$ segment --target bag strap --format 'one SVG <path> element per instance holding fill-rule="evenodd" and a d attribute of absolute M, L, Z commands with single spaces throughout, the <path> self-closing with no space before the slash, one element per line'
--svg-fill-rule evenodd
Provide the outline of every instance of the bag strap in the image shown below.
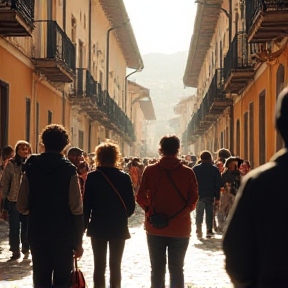
<path fill-rule="evenodd" d="M 175 189 L 178 193 L 179 195 L 186 204 L 187 206 L 188 201 L 187 201 L 179 190 L 178 188 L 172 179 L 169 171 L 161 167 L 160 168 L 166 172 L 166 174 L 168 177 L 171 183 Z"/>
<path fill-rule="evenodd" d="M 126 212 L 127 213 L 128 211 L 126 206 L 122 198 L 117 190 L 109 179 L 101 170 L 97 169 L 96 171 L 100 172 L 110 185 L 118 196 L 121 201 Z"/>
<path fill-rule="evenodd" d="M 158 164 L 158 167 L 166 172 L 166 174 L 168 177 L 171 183 L 181 198 L 185 203 L 185 205 L 177 212 L 167 219 L 170 220 L 174 218 L 184 210 L 187 206 L 188 201 L 187 201 L 179 190 L 178 188 L 172 179 L 170 174 L 169 171 L 163 168 Z M 154 200 L 155 194 L 152 200 L 151 198 L 151 202 L 153 203 L 153 210 L 155 214 L 157 213 L 155 208 L 155 204 Z"/>

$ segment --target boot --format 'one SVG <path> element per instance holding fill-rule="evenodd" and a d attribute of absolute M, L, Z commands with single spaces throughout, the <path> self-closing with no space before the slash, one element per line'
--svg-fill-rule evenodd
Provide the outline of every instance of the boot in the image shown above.
<path fill-rule="evenodd" d="M 11 255 L 10 260 L 16 260 L 20 258 L 20 251 L 13 251 L 12 253 L 12 257 Z"/>
<path fill-rule="evenodd" d="M 202 234 L 202 225 L 200 224 L 196 224 L 196 234 L 198 239 L 201 239 L 203 235 Z"/>

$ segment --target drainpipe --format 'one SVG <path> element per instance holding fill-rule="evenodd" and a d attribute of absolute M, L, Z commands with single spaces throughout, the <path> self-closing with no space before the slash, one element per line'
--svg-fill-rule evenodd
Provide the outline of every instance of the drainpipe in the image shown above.
<path fill-rule="evenodd" d="M 226 14 L 227 18 L 228 16 L 229 22 L 229 45 L 231 44 L 232 40 L 232 19 L 233 17 L 232 12 L 233 14 L 232 7 L 232 0 L 229 0 L 229 14 Z"/>
<path fill-rule="evenodd" d="M 110 32 L 117 29 L 121 28 L 127 24 L 130 20 L 131 19 L 129 19 L 125 21 L 125 22 L 118 26 L 112 27 L 107 30 L 106 50 L 106 90 L 108 95 L 109 85 L 109 59 L 110 37 Z"/>
<path fill-rule="evenodd" d="M 91 20 L 92 16 L 92 4 L 91 0 L 89 0 L 89 46 L 88 44 L 89 49 L 88 62 L 88 67 L 91 74 L 92 74 L 91 71 L 91 38 L 92 40 L 91 32 L 92 34 L 91 30 L 92 24 Z"/>
<path fill-rule="evenodd" d="M 63 0 L 63 29 L 66 34 L 66 0 Z"/>
<path fill-rule="evenodd" d="M 126 111 L 127 113 L 127 93 L 128 77 L 129 77 L 137 72 L 141 72 L 143 68 L 137 68 L 137 69 L 129 74 L 125 77 L 125 86 L 124 90 L 125 89 L 124 93 L 125 101 L 125 112 L 127 115 Z"/>

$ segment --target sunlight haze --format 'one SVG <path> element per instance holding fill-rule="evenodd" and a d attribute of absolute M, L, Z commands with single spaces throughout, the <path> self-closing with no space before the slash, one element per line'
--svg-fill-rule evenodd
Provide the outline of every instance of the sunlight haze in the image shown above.
<path fill-rule="evenodd" d="M 180 51 L 189 51 L 190 42 L 193 30 L 197 4 L 194 4 L 194 0 L 123 0 L 132 25 L 139 49 L 141 54 L 156 53 L 160 53 L 171 54 Z"/>

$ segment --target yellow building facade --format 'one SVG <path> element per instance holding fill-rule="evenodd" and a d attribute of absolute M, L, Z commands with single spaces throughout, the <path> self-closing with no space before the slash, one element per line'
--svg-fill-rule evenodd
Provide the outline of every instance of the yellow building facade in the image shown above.
<path fill-rule="evenodd" d="M 34 152 L 38 151 L 39 137 L 42 130 L 47 124 L 54 123 L 63 124 L 70 132 L 71 144 L 81 148 L 88 152 L 93 152 L 96 145 L 109 139 L 119 144 L 123 154 L 129 155 L 135 137 L 131 120 L 130 106 L 132 101 L 129 97 L 127 81 L 127 68 L 131 68 L 134 73 L 143 70 L 143 64 L 131 25 L 122 0 L 85 0 L 81 1 L 71 0 L 38 0 L 10 1 L 1 1 L 0 8 L 0 109 L 1 113 L 0 128 L 0 148 L 8 144 L 13 145 L 20 139 L 28 140 L 32 145 Z"/>
<path fill-rule="evenodd" d="M 198 109 L 193 115 L 188 125 L 188 138 L 195 146 L 196 154 L 205 148 L 213 152 L 224 147 L 230 149 L 232 154 L 251 161 L 254 168 L 268 161 L 271 156 L 278 150 L 283 147 L 283 142 L 275 130 L 275 107 L 277 96 L 281 90 L 288 82 L 287 68 L 288 62 L 288 38 L 282 31 L 287 31 L 288 11 L 287 1 L 251 0 L 242 1 L 220 0 L 207 1 L 199 2 L 190 49 L 183 81 L 186 86 L 197 87 L 197 103 Z"/>

